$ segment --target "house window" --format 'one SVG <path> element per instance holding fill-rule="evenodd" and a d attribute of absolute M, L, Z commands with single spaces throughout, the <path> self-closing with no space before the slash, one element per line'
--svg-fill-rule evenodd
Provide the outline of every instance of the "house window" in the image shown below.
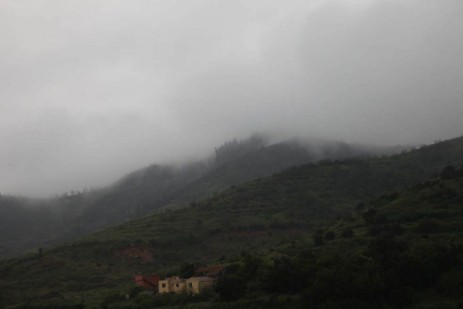
<path fill-rule="evenodd" d="M 176 285 L 177 289 L 179 286 L 178 282 Z"/>
<path fill-rule="evenodd" d="M 192 282 L 188 283 L 188 287 L 191 288 L 192 288 L 192 283 L 190 283 Z"/>
<path fill-rule="evenodd" d="M 166 286 L 166 284 L 164 283 L 162 283 L 162 288 L 165 288 Z"/>

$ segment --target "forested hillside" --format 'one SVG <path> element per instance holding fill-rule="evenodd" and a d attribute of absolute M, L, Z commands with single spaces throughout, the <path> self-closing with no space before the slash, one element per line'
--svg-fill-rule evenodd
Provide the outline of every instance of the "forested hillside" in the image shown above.
<path fill-rule="evenodd" d="M 29 256 L 0 263 L 1 280 L 0 287 L 5 294 L 5 303 L 10 305 L 28 301 L 35 304 L 79 304 L 83 298 L 90 307 L 120 302 L 119 296 L 131 290 L 130 277 L 138 272 L 167 274 L 176 272 L 183 263 L 209 264 L 214 263 L 232 264 L 240 261 L 243 252 L 252 252 L 275 267 L 283 267 L 285 263 L 272 262 L 272 258 L 281 254 L 293 257 L 316 245 L 321 248 L 337 244 L 340 234 L 346 237 L 335 250 L 362 248 L 371 238 L 363 238 L 404 229 L 415 231 L 415 226 L 449 232 L 450 238 L 460 240 L 457 228 L 460 224 L 458 208 L 461 203 L 461 178 L 430 182 L 425 181 L 436 176 L 448 165 L 463 165 L 463 137 L 389 157 L 327 161 L 295 167 L 273 176 L 252 181 L 239 185 L 182 209 L 170 210 L 105 230 L 64 246 L 38 252 Z M 265 287 L 252 286 L 253 277 L 248 279 L 245 295 L 252 296 L 252 288 L 264 293 L 289 293 L 300 297 L 303 290 Z M 301 285 L 308 295 L 315 295 L 321 299 L 308 298 L 318 306 L 328 301 L 321 286 L 309 290 L 312 283 L 304 280 Z M 343 297 L 359 299 L 360 303 L 372 301 L 340 291 L 334 300 L 343 301 Z M 381 304 L 391 305 L 393 296 L 385 294 Z M 408 193 L 401 192 L 405 187 L 423 183 Z M 287 268 L 277 269 L 279 275 L 285 275 Z M 328 268 L 326 280 L 334 280 Z M 323 263 L 322 255 L 317 255 L 314 260 Z M 395 213 L 394 203 L 398 203 L 400 212 Z M 387 271 L 381 264 L 375 271 Z M 369 202 L 376 196 L 382 196 L 373 202 Z M 341 255 L 340 259 L 350 257 Z M 437 206 L 431 206 L 432 200 Z"/>
<path fill-rule="evenodd" d="M 447 166 L 438 177 L 430 179 L 403 191 L 399 191 L 357 204 L 354 210 L 344 217 L 317 229 L 303 237 L 288 242 L 268 251 L 244 253 L 228 267 L 228 271 L 215 287 L 219 303 L 209 300 L 191 308 L 369 308 L 461 308 L 463 300 L 463 169 Z M 165 299 L 156 296 L 150 300 L 152 304 L 180 304 L 181 298 Z M 188 301 L 198 301 L 193 298 Z"/>
<path fill-rule="evenodd" d="M 213 162 L 207 164 L 203 162 L 186 165 L 182 168 L 153 166 L 131 174 L 118 183 L 108 192 L 104 194 L 90 207 L 86 211 L 80 220 L 82 225 L 100 227 L 105 225 L 123 222 L 130 218 L 141 217 L 160 208 L 178 207 L 185 206 L 197 200 L 226 189 L 231 186 L 262 177 L 268 176 L 292 166 L 324 159 L 333 159 L 372 156 L 382 152 L 387 152 L 387 149 L 376 149 L 350 145 L 342 143 L 302 144 L 296 141 L 291 141 L 265 146 L 263 140 L 254 137 L 241 143 L 235 142 L 227 143 L 217 149 Z"/>
<path fill-rule="evenodd" d="M 372 148 L 350 145 L 338 142 L 314 141 L 302 142 L 295 140 L 270 145 L 264 137 L 256 135 L 242 141 L 232 140 L 215 149 L 215 155 L 209 159 L 176 166 L 172 165 L 153 165 L 130 174 L 108 187 L 96 190 L 74 191 L 52 199 L 30 199 L 10 197 L 0 198 L 0 210 L 1 218 L 5 223 L 2 228 L 0 256 L 13 256 L 28 249 L 35 250 L 39 247 L 60 243 L 105 227 L 139 218 L 162 209 L 184 207 L 197 200 L 206 197 L 242 182 L 270 175 L 289 167 L 319 160 L 375 155 L 391 152 L 388 148 Z"/>

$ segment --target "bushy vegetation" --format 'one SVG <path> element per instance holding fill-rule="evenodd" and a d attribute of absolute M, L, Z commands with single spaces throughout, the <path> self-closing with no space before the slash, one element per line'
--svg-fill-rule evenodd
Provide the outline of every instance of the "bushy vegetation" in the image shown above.
<path fill-rule="evenodd" d="M 252 256 L 248 254 L 244 254 L 228 276 L 233 276 L 235 282 L 245 282 L 245 288 L 240 297 L 252 296 L 259 292 L 269 294 L 298 295 L 301 308 L 407 308 L 413 306 L 417 308 L 423 306 L 455 308 L 461 305 L 461 295 L 463 295 L 463 240 L 461 226 L 463 219 L 463 178 L 456 177 L 450 180 L 445 176 L 444 179 L 429 181 L 400 193 L 393 199 L 389 196 L 383 196 L 367 204 L 368 209 L 355 211 L 350 217 L 342 219 L 313 233 L 313 239 L 287 245 L 270 254 Z M 356 231 L 348 235 L 347 239 L 331 238 L 335 231 Z M 322 235 L 331 235 L 328 242 Z M 430 221 L 422 218 L 435 218 Z M 320 244 L 319 239 L 325 239 Z M 424 221 L 426 228 L 422 228 Z M 436 230 L 436 226 L 442 227 Z M 219 291 L 221 297 L 223 292 Z"/>
<path fill-rule="evenodd" d="M 461 168 L 453 168 L 455 173 L 440 172 L 450 164 L 458 166 L 463 157 L 463 140 L 459 139 L 394 156 L 365 160 L 328 161 L 296 167 L 274 176 L 245 183 L 181 209 L 168 211 L 104 230 L 64 246 L 42 250 L 28 256 L 0 262 L 0 286 L 4 306 L 82 304 L 89 308 L 104 306 L 117 308 L 126 306 L 136 308 L 185 305 L 191 308 L 269 308 L 273 306 L 289 308 L 304 308 L 310 305 L 316 308 L 362 307 L 393 308 L 431 303 L 441 307 L 456 306 L 460 295 L 462 247 L 461 221 L 463 194 Z M 202 298 L 191 299 L 180 296 L 160 296 L 154 299 L 140 293 L 128 300 L 124 296 L 134 294 L 131 279 L 134 274 L 158 272 L 162 275 L 191 272 L 191 264 L 229 264 L 227 274 L 217 282 L 216 291 Z M 416 185 L 405 192 L 401 189 L 412 184 Z M 429 175 L 436 175 L 433 179 L 425 181 Z"/>

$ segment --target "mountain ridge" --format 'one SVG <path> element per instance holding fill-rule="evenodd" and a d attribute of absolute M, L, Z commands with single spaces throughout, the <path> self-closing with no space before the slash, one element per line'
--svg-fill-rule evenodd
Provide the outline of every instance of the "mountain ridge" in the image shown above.
<path fill-rule="evenodd" d="M 265 137 L 255 135 L 243 141 L 232 140 L 217 148 L 215 159 L 193 162 L 179 167 L 166 165 L 153 165 L 128 174 L 106 188 L 81 192 L 72 192 L 54 199 L 29 200 L 29 203 L 40 209 L 42 216 L 37 220 L 21 220 L 18 215 L 8 217 L 8 213 L 5 209 L 9 205 L 26 205 L 18 202 L 0 200 L 0 211 L 5 222 L 14 223 L 5 226 L 0 237 L 4 245 L 0 250 L 0 256 L 12 255 L 35 247 L 53 245 L 108 226 L 129 221 L 160 210 L 172 207 L 178 208 L 242 182 L 273 174 L 291 166 L 315 161 L 321 158 L 329 159 L 340 157 L 363 156 L 373 155 L 390 151 L 386 149 L 377 149 L 337 142 L 321 141 L 305 141 L 291 140 L 274 144 L 268 142 Z M 37 232 L 28 235 L 27 240 L 21 230 L 27 227 Z M 17 209 L 18 214 L 27 211 L 23 209 Z"/>
<path fill-rule="evenodd" d="M 19 281 L 35 301 L 45 303 L 76 302 L 80 293 L 86 293 L 89 302 L 98 304 L 109 291 L 124 291 L 130 287 L 130 278 L 134 273 L 159 271 L 164 274 L 175 272 L 176 267 L 186 262 L 213 263 L 235 260 L 244 250 L 261 254 L 292 243 L 302 242 L 316 230 L 348 215 L 358 205 L 381 195 L 387 200 L 394 200 L 402 189 L 420 183 L 437 174 L 448 164 L 463 166 L 463 137 L 388 157 L 327 161 L 294 167 L 272 176 L 246 182 L 181 209 L 172 209 L 100 231 L 68 244 L 45 251 L 41 254 L 2 262 L 0 268 L 4 278 L 0 286 L 14 295 L 9 302 L 22 298 L 14 290 Z M 151 258 L 144 261 L 126 253 L 131 248 L 148 252 Z M 57 291 L 62 296 L 48 299 L 43 296 L 62 285 Z M 66 287 L 66 282 L 81 282 L 81 284 Z M 31 286 L 41 286 L 39 290 L 31 290 Z M 53 277 L 53 283 L 47 282 Z"/>

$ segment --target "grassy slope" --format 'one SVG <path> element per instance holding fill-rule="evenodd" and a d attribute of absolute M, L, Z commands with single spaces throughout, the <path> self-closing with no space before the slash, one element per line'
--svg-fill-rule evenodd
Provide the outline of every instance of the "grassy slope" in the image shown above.
<path fill-rule="evenodd" d="M 166 212 L 105 230 L 68 245 L 56 248 L 47 252 L 42 256 L 36 255 L 5 261 L 0 264 L 0 288 L 3 292 L 4 302 L 11 305 L 30 300 L 36 303 L 77 303 L 83 295 L 87 303 L 97 304 L 105 294 L 111 291 L 125 291 L 130 287 L 129 278 L 137 272 L 171 271 L 184 261 L 209 263 L 239 255 L 241 251 L 250 250 L 263 253 L 268 248 L 278 247 L 295 240 L 307 238 L 307 233 L 351 211 L 357 203 L 387 191 L 396 190 L 422 181 L 448 164 L 463 165 L 463 137 L 399 155 L 369 160 L 356 160 L 311 164 L 291 169 L 271 177 L 249 182 L 233 188 L 188 208 Z M 133 247 L 143 248 L 152 254 L 152 261 L 128 257 L 119 250 Z"/>

